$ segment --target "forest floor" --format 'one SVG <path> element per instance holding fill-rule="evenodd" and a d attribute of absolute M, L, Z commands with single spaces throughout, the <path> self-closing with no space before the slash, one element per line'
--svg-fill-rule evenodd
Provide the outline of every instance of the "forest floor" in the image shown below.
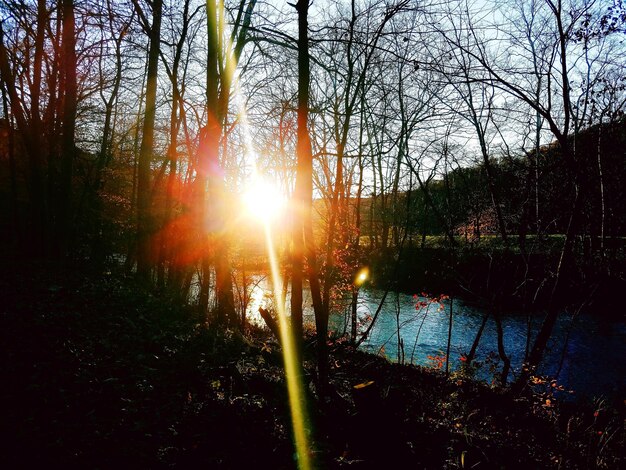
<path fill-rule="evenodd" d="M 128 277 L 114 270 L 95 273 L 79 268 L 59 275 L 41 265 L 26 265 L 0 273 L 0 321 L 1 427 L 0 468 L 191 468 L 202 464 L 203 468 L 296 468 L 280 347 L 269 335 L 258 329 L 245 335 L 200 324 L 192 309 L 147 292 Z M 321 401 L 314 387 L 313 349 L 307 351 L 305 382 L 309 383 L 307 401 L 310 417 L 311 456 L 316 468 L 392 468 L 401 464 L 414 468 L 619 468 L 623 463 L 626 439 L 625 403 L 596 402 L 583 404 L 562 403 L 554 396 L 552 384 L 536 378 L 537 388 L 517 397 L 508 390 L 484 384 L 460 375 L 448 377 L 438 370 L 389 363 L 384 358 L 356 352 L 339 340 L 331 345 L 331 384 L 328 398 Z"/>

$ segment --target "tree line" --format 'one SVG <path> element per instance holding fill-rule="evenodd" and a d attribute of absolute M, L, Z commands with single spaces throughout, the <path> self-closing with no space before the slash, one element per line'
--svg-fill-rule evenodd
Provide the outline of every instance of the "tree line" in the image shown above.
<path fill-rule="evenodd" d="M 463 148 L 448 148 L 448 169 L 422 189 L 416 188 L 398 195 L 404 203 L 397 208 L 398 215 L 383 209 L 385 203 L 376 195 L 369 195 L 360 201 L 363 218 L 361 243 L 372 249 L 386 249 L 398 243 L 397 233 L 391 240 L 389 234 L 394 220 L 405 220 L 395 230 L 407 230 L 410 242 L 422 246 L 427 245 L 427 237 L 435 237 L 438 245 L 447 244 L 448 233 L 467 245 L 495 237 L 500 240 L 500 227 L 490 194 L 489 175 L 482 163 L 474 159 L 465 160 Z M 564 234 L 567 228 L 567 204 L 575 188 L 562 179 L 568 170 L 557 145 L 546 144 L 540 148 L 536 164 L 523 154 L 502 155 L 489 166 L 494 180 L 493 186 L 500 196 L 500 209 L 507 236 L 516 238 L 510 247 L 519 250 L 529 236 L 545 237 Z M 622 180 L 625 171 L 622 150 L 625 134 L 624 120 L 608 124 L 596 125 L 578 134 L 578 150 L 591 158 L 585 159 L 584 180 L 588 195 L 582 209 L 581 226 L 578 236 L 586 238 L 586 243 L 594 245 L 593 254 L 604 257 L 609 244 L 612 256 L 616 256 L 620 246 L 619 239 L 625 231 L 626 217 L 621 202 L 624 198 Z M 601 186 L 597 164 L 598 153 L 604 172 Z M 410 199 L 411 207 L 406 215 L 406 202 Z M 535 187 L 536 178 L 542 183 Z"/>

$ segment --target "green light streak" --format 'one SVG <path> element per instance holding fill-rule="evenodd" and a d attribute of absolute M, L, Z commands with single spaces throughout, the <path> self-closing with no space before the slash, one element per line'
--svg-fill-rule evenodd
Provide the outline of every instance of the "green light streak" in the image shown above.
<path fill-rule="evenodd" d="M 284 364 L 296 451 L 298 459 L 298 466 L 300 470 L 311 470 L 312 468 L 306 429 L 307 417 L 305 409 L 305 397 L 295 353 L 295 347 L 284 307 L 279 300 L 276 305 L 279 322 L 281 341 L 284 359 Z M 237 65 L 232 51 L 233 45 L 231 40 L 232 34 L 224 34 L 224 30 L 218 28 L 218 15 L 223 29 L 224 0 L 207 0 L 208 22 L 209 31 L 213 31 L 215 46 L 223 44 L 225 51 L 225 69 L 222 73 L 233 78 L 234 95 L 243 132 L 247 158 L 254 158 L 253 145 L 249 130 L 246 110 L 240 87 L 239 77 L 236 73 Z M 271 232 L 269 220 L 262 220 L 265 230 L 268 254 L 272 275 L 273 292 L 278 293 L 282 292 L 282 283 Z"/>
<path fill-rule="evenodd" d="M 310 470 L 312 466 L 309 453 L 309 447 L 306 432 L 307 415 L 304 404 L 305 400 L 301 379 L 298 373 L 299 369 L 296 359 L 295 347 L 289 324 L 286 317 L 284 305 L 280 302 L 278 293 L 282 292 L 282 281 L 272 238 L 269 221 L 264 222 L 267 247 L 272 277 L 273 289 L 278 300 L 275 304 L 278 315 L 286 378 L 295 444 L 298 460 L 298 466 L 300 470 Z"/>

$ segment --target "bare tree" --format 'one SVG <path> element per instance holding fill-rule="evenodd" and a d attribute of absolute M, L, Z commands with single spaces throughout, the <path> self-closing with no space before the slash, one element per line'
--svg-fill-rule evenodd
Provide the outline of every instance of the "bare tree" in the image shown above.
<path fill-rule="evenodd" d="M 148 54 L 147 77 L 145 107 L 141 145 L 138 161 L 137 181 L 137 275 L 146 282 L 150 279 L 151 259 L 151 236 L 153 232 L 153 222 L 151 212 L 151 173 L 150 169 L 154 147 L 154 134 L 156 111 L 156 100 L 162 14 L 163 0 L 154 0 L 151 5 L 152 15 L 152 23 L 149 22 L 138 0 L 132 0 L 144 28 L 150 37 L 150 44 Z"/>
<path fill-rule="evenodd" d="M 317 269 L 316 250 L 311 217 L 313 190 L 313 158 L 308 126 L 310 73 L 308 27 L 308 12 L 309 4 L 307 0 L 299 0 L 296 6 L 298 17 L 298 61 L 297 152 L 296 182 L 294 190 L 293 237 L 291 296 L 292 329 L 299 364 L 301 359 L 303 325 L 302 302 L 302 283 L 305 255 L 306 257 L 306 271 L 312 293 L 318 340 L 318 361 L 319 381 L 323 388 L 328 379 L 326 338 L 327 334 L 327 316 L 324 311 Z"/>

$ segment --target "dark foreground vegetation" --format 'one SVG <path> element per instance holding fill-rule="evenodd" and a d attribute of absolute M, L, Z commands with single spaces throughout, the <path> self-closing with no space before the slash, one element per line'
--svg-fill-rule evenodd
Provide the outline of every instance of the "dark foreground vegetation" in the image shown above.
<path fill-rule="evenodd" d="M 6 293 L 0 311 L 1 375 L 7 379 L 1 390 L 3 439 L 0 465 L 4 468 L 191 468 L 201 464 L 205 468 L 296 468 L 280 347 L 264 330 L 252 328 L 244 335 L 197 322 L 196 312 L 146 292 L 135 280 L 124 276 L 114 268 L 96 273 L 78 267 L 59 275 L 40 265 L 23 265 L 14 272 L 1 272 L 0 289 Z M 458 375 L 447 378 L 437 370 L 391 364 L 382 358 L 354 351 L 340 340 L 330 346 L 330 382 L 328 398 L 322 401 L 316 392 L 314 368 L 305 349 L 305 382 L 309 384 L 307 402 L 311 417 L 311 451 L 318 468 L 382 468 L 402 463 L 413 468 L 619 468 L 626 440 L 624 403 L 593 402 L 574 405 L 563 403 L 548 382 L 518 395 Z"/>

